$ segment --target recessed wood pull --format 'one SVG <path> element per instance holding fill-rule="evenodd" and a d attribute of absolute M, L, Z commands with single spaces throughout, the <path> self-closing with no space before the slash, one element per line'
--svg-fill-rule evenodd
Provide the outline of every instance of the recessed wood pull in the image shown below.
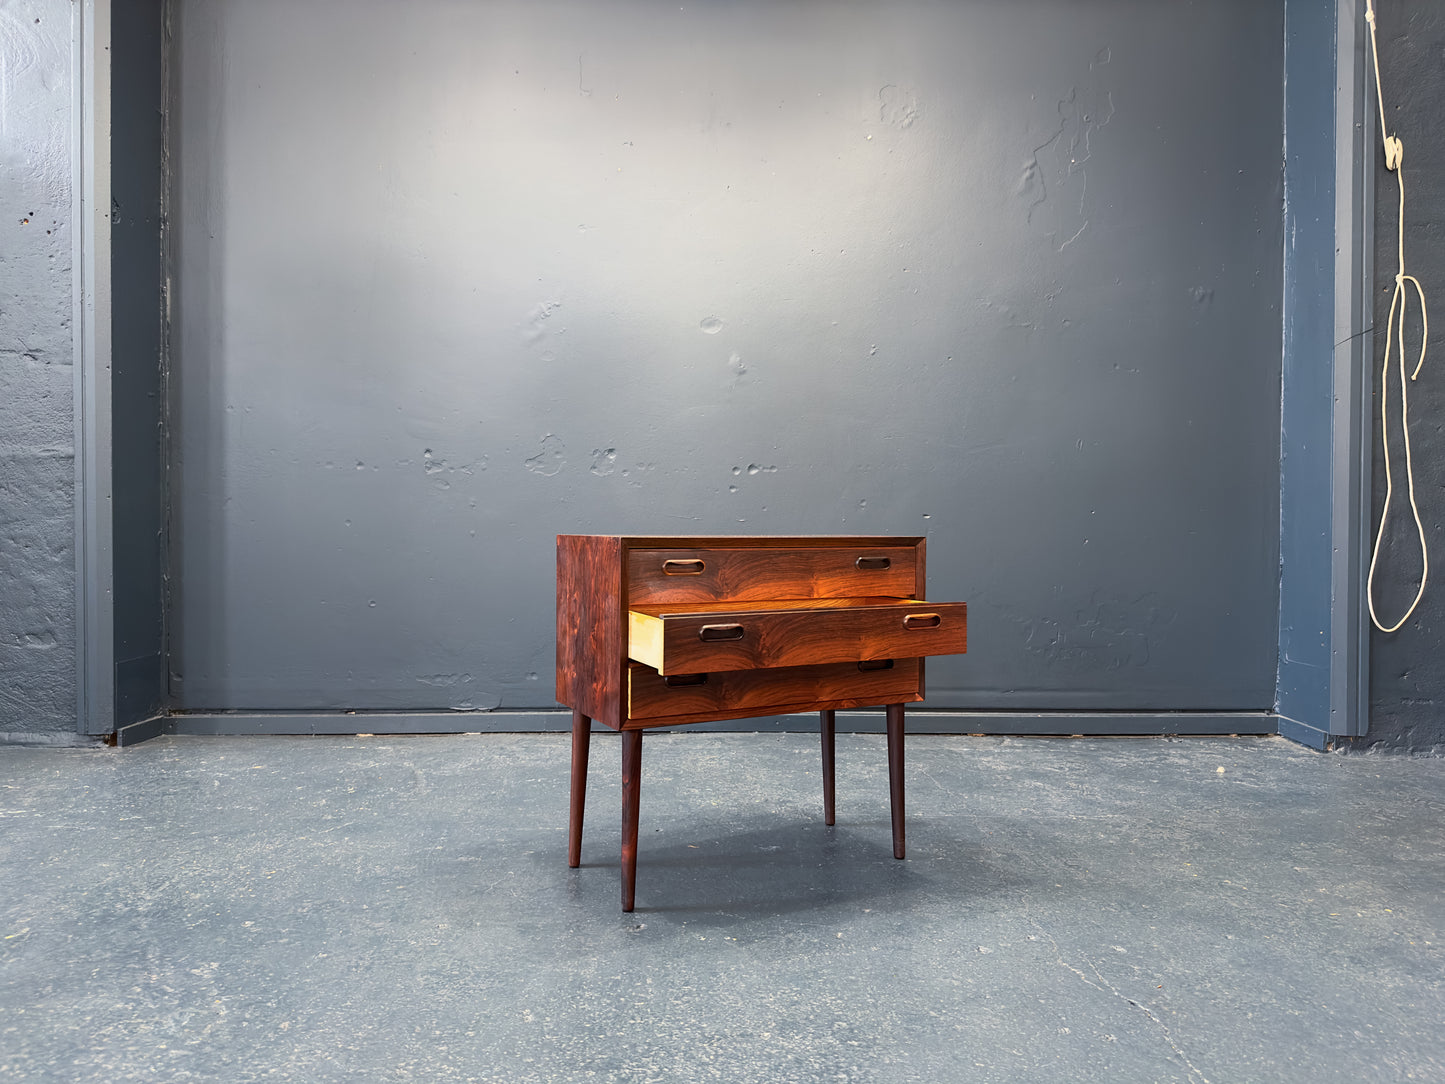
<path fill-rule="evenodd" d="M 858 670 L 864 672 L 890 670 L 894 668 L 894 660 L 890 659 L 883 660 L 864 660 L 857 663 Z"/>
<path fill-rule="evenodd" d="M 700 559 L 668 559 L 663 562 L 662 570 L 665 575 L 696 575 L 702 573 L 705 568 L 705 562 Z"/>
<path fill-rule="evenodd" d="M 698 638 L 703 641 L 729 641 L 742 639 L 744 635 L 744 627 L 740 624 L 719 624 L 715 625 L 703 625 L 698 632 Z"/>
<path fill-rule="evenodd" d="M 891 568 L 891 559 L 887 557 L 858 557 L 855 563 L 857 569 L 864 571 L 879 570 L 885 570 Z"/>
<path fill-rule="evenodd" d="M 705 673 L 699 674 L 685 674 L 664 676 L 664 682 L 666 686 L 672 688 L 701 686 L 707 683 L 709 676 Z"/>
<path fill-rule="evenodd" d="M 936 613 L 921 613 L 906 615 L 903 622 L 905 629 L 922 629 L 935 628 L 941 626 L 941 616 Z"/>

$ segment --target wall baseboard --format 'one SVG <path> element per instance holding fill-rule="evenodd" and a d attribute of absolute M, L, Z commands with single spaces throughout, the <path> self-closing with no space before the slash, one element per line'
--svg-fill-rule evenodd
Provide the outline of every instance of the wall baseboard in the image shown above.
<path fill-rule="evenodd" d="M 117 731 L 117 745 L 126 746 L 163 734 L 204 736 L 507 733 L 569 733 L 572 715 L 562 710 L 470 712 L 185 712 L 151 720 Z M 908 712 L 908 731 L 914 734 L 1100 736 L 1223 735 L 1280 733 L 1280 717 L 1266 712 L 971 712 L 919 709 Z M 815 714 L 764 717 L 690 725 L 677 730 L 712 732 L 815 732 L 819 723 Z M 883 733 L 885 715 L 880 711 L 844 711 L 836 714 L 839 732 Z"/>
<path fill-rule="evenodd" d="M 1282 715 L 1275 717 L 1278 723 L 1278 732 L 1281 736 L 1318 751 L 1326 751 L 1339 736 L 1330 734 L 1317 728 Z"/>
<path fill-rule="evenodd" d="M 92 748 L 101 744 L 102 738 L 77 734 L 71 731 L 0 731 L 0 746 L 26 746 L 52 748 Z"/>

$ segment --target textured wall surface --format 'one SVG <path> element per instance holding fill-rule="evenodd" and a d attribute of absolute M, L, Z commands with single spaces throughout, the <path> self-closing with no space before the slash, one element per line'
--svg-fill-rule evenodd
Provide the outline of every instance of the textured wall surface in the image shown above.
<path fill-rule="evenodd" d="M 6 0 L 0 3 L 0 732 L 34 733 L 75 730 L 75 607 L 71 205 L 72 105 L 71 4 L 63 0 Z"/>
<path fill-rule="evenodd" d="M 1412 449 L 1416 468 L 1416 494 L 1430 550 L 1432 579 L 1419 609 L 1396 634 L 1373 633 L 1371 648 L 1371 712 L 1369 733 L 1361 745 L 1445 753 L 1445 533 L 1440 529 L 1445 508 L 1445 348 L 1440 347 L 1439 315 L 1430 354 L 1418 379 L 1409 386 Z M 1434 0 L 1387 0 L 1379 10 L 1380 56 L 1386 99 L 1386 126 L 1404 142 L 1407 271 L 1418 278 L 1437 314 L 1445 310 L 1445 143 L 1438 122 L 1445 109 L 1445 8 Z M 1398 359 L 1394 359 L 1387 379 L 1396 487 L 1386 545 L 1381 554 L 1375 593 L 1377 610 L 1387 627 L 1395 623 L 1414 597 L 1421 570 L 1419 543 L 1404 487 Z M 1384 338 L 1397 266 L 1398 189 L 1394 175 L 1386 172 L 1378 145 L 1373 150 L 1376 162 L 1375 425 L 1373 527 L 1377 528 L 1386 490 L 1378 430 Z M 1412 292 L 1405 344 L 1411 370 L 1419 354 L 1419 307 Z"/>
<path fill-rule="evenodd" d="M 1276 665 L 1281 255 L 1281 3 L 730 3 L 416 3 L 400 21 L 392 4 L 184 0 L 179 4 L 173 694 L 190 709 L 550 707 L 555 533 L 928 533 L 931 595 L 970 601 L 970 655 L 930 665 L 930 707 L 1269 710 Z"/>

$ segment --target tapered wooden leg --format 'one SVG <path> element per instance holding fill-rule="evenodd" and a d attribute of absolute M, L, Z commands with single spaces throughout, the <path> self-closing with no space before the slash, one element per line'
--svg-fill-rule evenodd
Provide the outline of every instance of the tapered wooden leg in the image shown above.
<path fill-rule="evenodd" d="M 631 912 L 634 908 L 640 802 L 642 730 L 624 730 L 621 735 L 622 741 L 621 901 L 623 912 Z"/>
<path fill-rule="evenodd" d="M 835 713 L 831 710 L 821 710 L 821 742 L 824 810 L 826 826 L 835 825 Z"/>
<path fill-rule="evenodd" d="M 591 728 L 591 719 L 580 711 L 573 711 L 568 853 L 568 865 L 576 869 L 580 864 L 580 857 Z"/>
<path fill-rule="evenodd" d="M 887 725 L 887 741 L 893 845 L 893 854 L 896 859 L 903 859 L 905 855 L 904 803 L 904 704 L 891 704 L 886 707 Z"/>

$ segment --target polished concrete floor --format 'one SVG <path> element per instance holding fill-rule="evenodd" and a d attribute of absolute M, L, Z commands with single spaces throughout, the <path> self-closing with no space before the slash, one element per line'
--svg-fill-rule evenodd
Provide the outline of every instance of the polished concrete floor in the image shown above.
<path fill-rule="evenodd" d="M 568 744 L 562 735 L 338 738 L 164 738 L 127 750 L 0 747 L 0 1081 L 196 1081 L 1057 1082 L 1443 1081 L 1445 1064 L 1445 761 L 1314 754 L 1275 738 L 1057 740 L 914 737 L 909 740 L 909 858 L 891 858 L 884 745 L 877 735 L 838 735 L 838 826 L 822 826 L 817 741 L 806 734 L 650 734 L 645 741 L 637 912 L 619 913 L 617 737 L 595 737 L 583 869 L 565 867 Z"/>

